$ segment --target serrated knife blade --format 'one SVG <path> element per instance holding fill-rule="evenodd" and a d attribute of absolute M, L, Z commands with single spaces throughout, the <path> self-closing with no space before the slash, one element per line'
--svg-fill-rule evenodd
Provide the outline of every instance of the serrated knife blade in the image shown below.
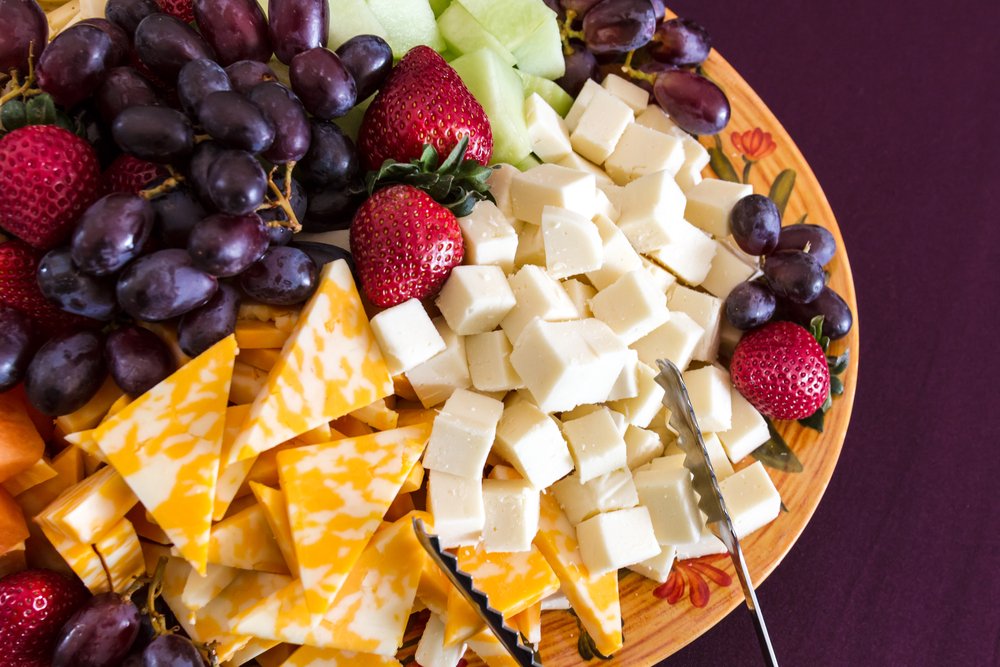
<path fill-rule="evenodd" d="M 656 378 L 657 383 L 665 390 L 663 403 L 670 411 L 670 425 L 678 432 L 678 445 L 684 453 L 684 465 L 692 474 L 692 485 L 699 498 L 699 507 L 706 517 L 708 527 L 724 544 L 733 562 L 745 596 L 747 606 L 752 613 L 758 638 L 765 663 L 773 667 L 777 667 L 778 663 L 754 589 L 743 553 L 698 425 L 697 418 L 680 371 L 670 360 L 656 360 L 660 371 Z"/>
<path fill-rule="evenodd" d="M 460 569 L 455 556 L 441 548 L 439 538 L 435 535 L 427 532 L 422 520 L 415 517 L 412 523 L 418 541 L 435 563 L 477 611 L 479 615 L 515 661 L 523 667 L 543 667 L 537 652 L 519 643 L 519 634 L 507 626 L 501 613 L 490 606 L 487 595 L 475 587 L 472 577 Z"/>

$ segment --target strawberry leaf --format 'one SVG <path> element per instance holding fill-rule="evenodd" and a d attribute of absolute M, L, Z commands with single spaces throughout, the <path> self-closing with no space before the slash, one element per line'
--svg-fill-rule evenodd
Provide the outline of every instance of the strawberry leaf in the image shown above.
<path fill-rule="evenodd" d="M 805 427 L 810 428 L 818 432 L 822 433 L 824 429 L 825 413 L 825 405 L 819 409 L 811 416 L 803 419 L 797 420 L 799 424 Z"/>
<path fill-rule="evenodd" d="M 765 417 L 765 421 L 769 431 L 770 439 L 752 452 L 751 455 L 757 460 L 770 467 L 784 472 L 795 473 L 802 472 L 804 468 L 801 462 L 775 427 L 772 421 Z"/>

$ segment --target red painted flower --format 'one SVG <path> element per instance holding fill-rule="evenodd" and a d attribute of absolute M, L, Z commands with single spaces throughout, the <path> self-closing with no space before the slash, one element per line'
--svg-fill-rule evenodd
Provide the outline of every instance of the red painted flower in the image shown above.
<path fill-rule="evenodd" d="M 762 130 L 758 127 L 741 133 L 733 132 L 731 136 L 731 140 L 734 146 L 743 156 L 747 161 L 758 161 L 774 152 L 777 146 L 771 134 Z"/>
<path fill-rule="evenodd" d="M 665 599 L 672 605 L 676 604 L 687 595 L 694 607 L 701 608 L 707 606 L 711 595 L 711 590 L 708 585 L 709 580 L 719 586 L 728 587 L 732 582 L 732 576 L 712 563 L 722 560 L 728 560 L 728 555 L 711 555 L 695 559 L 676 561 L 666 583 L 654 589 L 653 593 L 657 598 Z"/>

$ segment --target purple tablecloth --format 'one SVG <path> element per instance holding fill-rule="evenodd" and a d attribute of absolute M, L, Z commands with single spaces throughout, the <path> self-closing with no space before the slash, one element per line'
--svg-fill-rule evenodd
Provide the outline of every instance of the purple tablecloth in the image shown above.
<path fill-rule="evenodd" d="M 701 2 L 678 0 L 670 5 L 680 14 L 702 22 L 711 31 L 716 46 L 757 91 L 792 135 L 815 171 L 833 207 L 847 243 L 859 295 L 862 349 L 859 387 L 850 430 L 832 482 L 804 536 L 758 592 L 779 659 L 783 665 L 1000 666 L 1000 504 L 998 500 L 1000 371 L 994 346 L 1000 338 L 1000 204 L 1000 2 L 995 0 L 949 3 L 855 0 L 840 2 Z M 741 609 L 664 663 L 665 667 L 761 665 L 751 621 Z"/>

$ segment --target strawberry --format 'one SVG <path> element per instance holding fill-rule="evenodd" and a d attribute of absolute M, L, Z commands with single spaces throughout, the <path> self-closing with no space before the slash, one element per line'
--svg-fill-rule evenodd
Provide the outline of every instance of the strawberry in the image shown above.
<path fill-rule="evenodd" d="M 193 0 L 156 0 L 162 11 L 173 16 L 181 21 L 185 23 L 191 23 L 194 19 Z"/>
<path fill-rule="evenodd" d="M 417 46 L 410 50 L 394 69 L 365 114 L 358 136 L 359 151 L 367 169 L 378 169 L 387 158 L 403 163 L 421 157 L 425 143 L 433 146 L 440 155 L 448 155 L 463 136 L 471 137 L 466 157 L 485 165 L 490 161 L 493 148 L 492 130 L 484 109 L 466 87 L 457 73 L 441 56 L 427 46 Z"/>
<path fill-rule="evenodd" d="M 37 248 L 49 249 L 67 237 L 79 216 L 96 199 L 99 179 L 99 164 L 94 150 L 85 140 L 62 128 L 49 125 L 31 125 L 15 130 L 0 139 L 0 227 Z"/>
<path fill-rule="evenodd" d="M 118 193 L 126 193 L 137 194 L 155 180 L 167 176 L 168 172 L 161 166 L 129 155 L 123 154 L 116 158 L 103 174 L 101 188 L 102 194 Z"/>
<path fill-rule="evenodd" d="M 781 321 L 767 324 L 746 334 L 736 346 L 731 360 L 730 371 L 733 384 L 756 409 L 766 416 L 780 420 L 803 419 L 812 415 L 822 407 L 830 394 L 830 372 L 824 351 L 813 335 L 806 329 L 794 323 Z"/>
<path fill-rule="evenodd" d="M 455 266 L 461 264 L 464 256 L 464 242 L 455 215 L 424 192 L 410 185 L 395 185 L 375 192 L 357 211 L 351 225 L 350 242 L 364 291 L 371 302 L 381 307 L 391 307 L 412 298 L 424 299 L 437 293 Z"/>
<path fill-rule="evenodd" d="M 3 648 L 3 657 L 0 661 L 6 667 L 45 667 L 51 664 L 54 646 L 63 625 L 69 618 L 87 599 L 89 593 L 80 582 L 53 571 L 36 569 L 9 575 L 0 580 L 0 644 Z"/>

